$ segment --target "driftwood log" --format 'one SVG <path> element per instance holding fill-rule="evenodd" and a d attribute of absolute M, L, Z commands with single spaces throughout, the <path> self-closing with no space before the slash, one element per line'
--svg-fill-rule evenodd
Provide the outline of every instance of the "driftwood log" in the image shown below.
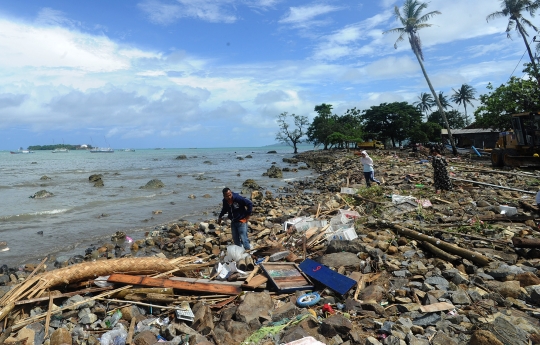
<path fill-rule="evenodd" d="M 514 247 L 523 248 L 540 248 L 540 239 L 536 238 L 529 238 L 513 237 L 512 240 Z"/>
<path fill-rule="evenodd" d="M 426 235 L 420 232 L 409 229 L 396 224 L 381 222 L 378 223 L 383 226 L 388 226 L 392 228 L 399 234 L 422 242 L 426 242 L 431 244 L 441 250 L 451 254 L 457 255 L 461 257 L 471 261 L 480 266 L 485 266 L 489 264 L 490 260 L 485 256 L 477 252 L 471 251 L 443 241 L 438 239 L 431 236 Z"/>

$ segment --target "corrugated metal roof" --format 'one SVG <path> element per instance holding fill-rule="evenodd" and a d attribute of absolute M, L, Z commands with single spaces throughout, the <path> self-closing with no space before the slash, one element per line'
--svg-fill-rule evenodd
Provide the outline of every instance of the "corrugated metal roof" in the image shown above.
<path fill-rule="evenodd" d="M 500 132 L 489 128 L 483 129 L 485 128 L 479 128 L 475 129 L 453 129 L 451 130 L 453 135 L 456 134 L 456 135 L 461 134 L 466 134 L 485 133 L 498 133 Z"/>

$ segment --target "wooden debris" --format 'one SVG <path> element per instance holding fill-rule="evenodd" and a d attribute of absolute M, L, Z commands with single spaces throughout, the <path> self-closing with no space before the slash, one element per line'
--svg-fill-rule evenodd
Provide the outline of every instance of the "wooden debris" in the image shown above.
<path fill-rule="evenodd" d="M 443 241 L 433 237 L 426 235 L 416 231 L 405 228 L 399 225 L 383 222 L 378 223 L 384 226 L 389 226 L 396 230 L 398 234 L 421 241 L 424 241 L 430 243 L 440 249 L 444 251 L 448 252 L 452 254 L 458 255 L 471 261 L 480 266 L 485 266 L 489 264 L 490 260 L 486 257 L 482 255 L 477 252 L 471 251 Z"/>
<path fill-rule="evenodd" d="M 108 279 L 109 282 L 121 283 L 157 287 L 168 287 L 181 290 L 202 292 L 228 294 L 235 295 L 240 293 L 241 289 L 239 287 L 230 285 L 212 282 L 190 282 L 178 281 L 167 279 L 134 276 L 121 274 L 111 274 Z"/>
<path fill-rule="evenodd" d="M 254 289 L 264 284 L 268 281 L 268 278 L 266 276 L 259 274 L 255 276 L 247 283 L 242 284 L 242 287 L 253 289 Z"/>
<path fill-rule="evenodd" d="M 428 312 L 435 312 L 442 311 L 451 310 L 455 309 L 455 306 L 450 303 L 446 302 L 437 302 L 439 303 L 435 303 L 428 305 L 424 305 L 420 307 L 420 310 L 425 313 Z"/>

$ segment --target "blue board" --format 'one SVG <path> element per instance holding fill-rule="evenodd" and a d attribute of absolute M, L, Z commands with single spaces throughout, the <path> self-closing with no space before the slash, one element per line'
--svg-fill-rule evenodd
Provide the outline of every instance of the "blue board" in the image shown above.
<path fill-rule="evenodd" d="M 355 284 L 356 286 L 356 281 L 339 273 L 332 270 L 326 266 L 315 261 L 310 259 L 305 259 L 299 266 L 302 271 L 308 276 L 337 292 L 343 295 L 349 291 Z"/>

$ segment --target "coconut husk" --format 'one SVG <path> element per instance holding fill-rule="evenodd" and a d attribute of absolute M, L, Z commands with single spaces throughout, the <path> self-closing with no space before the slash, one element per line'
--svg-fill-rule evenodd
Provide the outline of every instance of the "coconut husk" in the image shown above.
<path fill-rule="evenodd" d="M 140 275 L 147 275 L 171 271 L 186 271 L 196 269 L 209 264 L 192 264 L 200 258 L 194 257 L 183 257 L 170 260 L 156 257 L 138 257 L 136 258 L 125 258 L 86 262 L 43 273 L 21 283 L 4 295 L 0 300 L 0 306 L 4 307 L 10 303 L 26 298 L 39 297 L 45 290 L 56 286 L 65 285 L 116 273 Z"/>

